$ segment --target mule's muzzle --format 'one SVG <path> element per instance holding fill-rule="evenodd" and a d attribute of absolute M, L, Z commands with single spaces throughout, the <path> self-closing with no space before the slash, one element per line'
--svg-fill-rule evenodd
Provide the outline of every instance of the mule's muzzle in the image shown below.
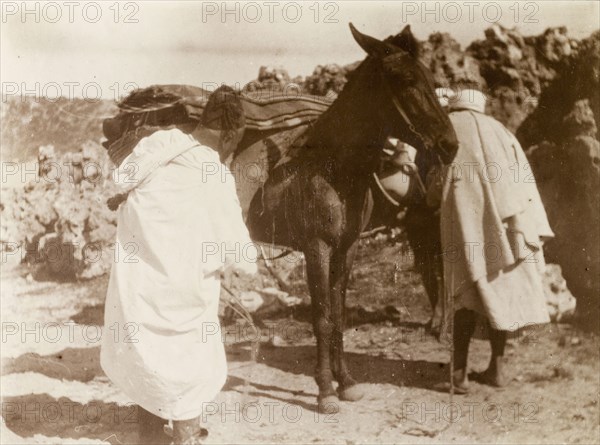
<path fill-rule="evenodd" d="M 439 140 L 436 145 L 436 149 L 438 152 L 442 160 L 446 164 L 450 164 L 454 159 L 458 150 L 458 141 L 455 136 L 451 137 L 444 137 Z"/>

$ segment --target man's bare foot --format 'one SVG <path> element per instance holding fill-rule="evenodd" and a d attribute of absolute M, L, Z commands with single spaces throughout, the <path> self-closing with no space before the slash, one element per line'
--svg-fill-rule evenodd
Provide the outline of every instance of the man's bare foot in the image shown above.
<path fill-rule="evenodd" d="M 468 386 L 468 380 L 467 371 L 464 367 L 463 369 L 458 369 L 454 370 L 453 376 L 454 384 L 457 386 Z"/>
<path fill-rule="evenodd" d="M 503 387 L 507 385 L 509 381 L 504 369 L 505 365 L 505 361 L 504 357 L 497 357 L 491 360 L 490 364 L 486 370 L 482 372 L 473 372 L 468 375 L 469 379 L 477 382 L 495 387 Z"/>

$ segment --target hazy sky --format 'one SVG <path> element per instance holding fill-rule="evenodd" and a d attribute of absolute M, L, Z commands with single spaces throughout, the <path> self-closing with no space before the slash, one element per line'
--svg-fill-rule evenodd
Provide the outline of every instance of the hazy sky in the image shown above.
<path fill-rule="evenodd" d="M 515 27 L 527 35 L 540 33 L 549 26 L 567 26 L 571 36 L 581 39 L 600 27 L 600 2 L 594 1 L 492 2 L 354 1 L 320 2 L 311 1 L 205 2 L 188 1 L 106 2 L 29 2 L 24 9 L 22 2 L 2 1 L 1 55 L 2 65 L 0 71 L 3 94 L 40 94 L 110 98 L 126 92 L 131 85 L 143 87 L 155 83 L 181 83 L 207 86 L 211 83 L 246 83 L 255 78 L 261 65 L 284 66 L 292 76 L 310 74 L 317 64 L 332 63 L 346 64 L 363 58 L 364 54 L 351 37 L 347 22 L 352 22 L 360 31 L 381 38 L 398 32 L 408 23 L 419 40 L 436 31 L 449 32 L 464 46 L 475 39 L 483 38 L 483 30 L 496 21 L 507 27 Z"/>

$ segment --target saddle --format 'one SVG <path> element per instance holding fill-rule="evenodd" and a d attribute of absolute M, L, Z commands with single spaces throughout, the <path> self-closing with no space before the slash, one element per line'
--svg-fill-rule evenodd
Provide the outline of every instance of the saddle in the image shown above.
<path fill-rule="evenodd" d="M 105 119 L 103 123 L 103 132 L 107 140 L 103 144 L 113 162 L 118 165 L 129 155 L 139 140 L 161 129 L 179 128 L 185 132 L 191 132 L 198 123 L 210 95 L 209 91 L 198 87 L 186 85 L 156 85 L 135 91 L 117 104 L 119 111 L 115 117 Z M 246 131 L 256 131 L 260 132 L 294 128 L 315 121 L 331 104 L 333 100 L 323 97 L 294 94 L 278 91 L 267 91 L 245 92 L 241 93 L 241 100 L 246 116 Z"/>

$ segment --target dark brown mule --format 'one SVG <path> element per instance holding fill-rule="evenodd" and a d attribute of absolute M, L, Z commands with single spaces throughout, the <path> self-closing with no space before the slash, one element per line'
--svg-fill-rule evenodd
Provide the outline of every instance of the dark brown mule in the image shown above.
<path fill-rule="evenodd" d="M 457 140 L 450 122 L 435 96 L 431 74 L 418 60 L 417 43 L 408 26 L 399 34 L 384 41 L 362 34 L 350 25 L 355 40 L 369 55 L 355 71 L 337 100 L 303 136 L 303 144 L 294 159 L 274 168 L 267 181 L 255 196 L 251 204 L 247 221 L 253 240 L 289 246 L 305 253 L 309 287 L 312 299 L 314 332 L 317 338 L 317 359 L 316 380 L 319 390 L 319 409 L 329 412 L 337 410 L 336 400 L 359 400 L 363 395 L 350 373 L 344 360 L 343 345 L 345 294 L 359 236 L 369 219 L 372 208 L 368 195 L 370 178 L 378 165 L 381 148 L 388 137 L 394 136 L 422 150 L 434 150 L 446 164 L 452 160 L 457 148 Z M 339 384 L 337 395 L 332 384 L 334 378 Z"/>

